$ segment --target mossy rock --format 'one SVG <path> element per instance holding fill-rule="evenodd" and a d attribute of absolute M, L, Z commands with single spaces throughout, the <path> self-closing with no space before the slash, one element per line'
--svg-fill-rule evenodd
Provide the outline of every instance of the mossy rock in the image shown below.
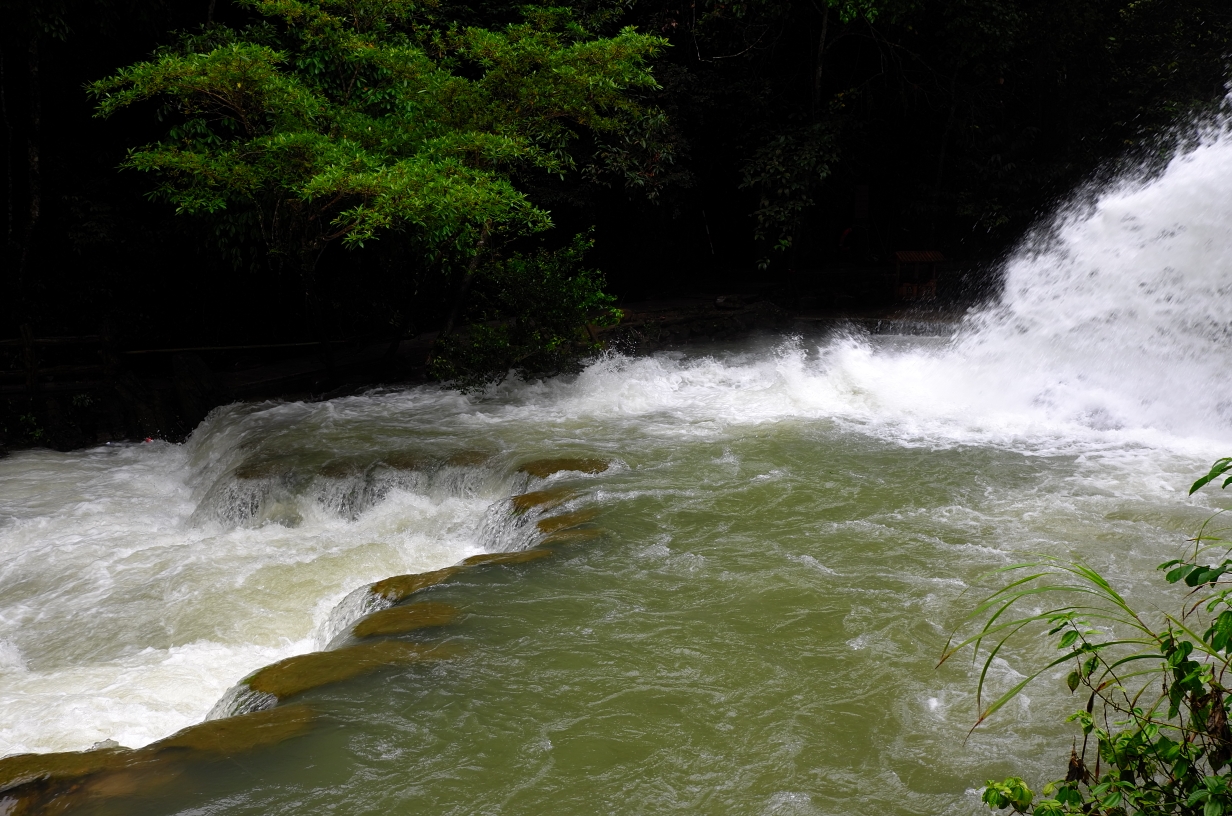
<path fill-rule="evenodd" d="M 367 463 L 359 459 L 349 457 L 333 459 L 322 464 L 317 470 L 318 475 L 326 478 L 335 479 L 351 478 L 362 474 L 367 467 Z"/>
<path fill-rule="evenodd" d="M 328 651 L 310 653 L 289 658 L 259 670 L 242 682 L 254 691 L 273 696 L 280 701 L 311 689 L 364 675 L 385 667 L 409 664 L 422 661 L 446 659 L 455 655 L 456 650 L 446 646 L 430 646 L 387 640 Z"/>
<path fill-rule="evenodd" d="M 140 761 L 135 752 L 125 750 L 111 764 L 75 773 L 58 761 L 66 754 L 37 755 L 52 761 L 57 767 L 50 773 L 0 792 L 0 812 L 6 816 L 54 816 L 58 814 L 78 812 L 101 799 L 134 795 L 140 792 L 163 787 L 183 773 L 183 764 L 164 761 Z"/>
<path fill-rule="evenodd" d="M 548 534 L 586 523 L 594 519 L 598 514 L 598 510 L 594 508 L 583 508 L 575 511 L 541 519 L 537 523 L 537 528 L 541 533 Z"/>
<path fill-rule="evenodd" d="M 154 793 L 167 788 L 183 774 L 188 764 L 180 758 L 158 757 L 150 761 L 138 762 L 124 768 L 106 771 L 85 778 L 63 790 L 47 805 L 35 813 L 75 812 L 86 802 L 117 798 L 129 798 L 137 795 Z"/>
<path fill-rule="evenodd" d="M 578 496 L 575 490 L 563 487 L 558 487 L 545 490 L 525 493 L 511 497 L 513 515 L 522 515 L 533 509 L 550 509 Z"/>
<path fill-rule="evenodd" d="M 81 777 L 112 768 L 126 767 L 132 760 L 134 751 L 123 748 L 111 748 L 99 750 L 78 752 L 64 752 L 41 754 L 21 754 L 0 759 L 0 796 L 12 789 L 38 782 L 50 782 Z"/>
<path fill-rule="evenodd" d="M 6 816 L 28 816 L 72 812 L 101 799 L 127 797 L 164 788 L 176 780 L 192 762 L 234 756 L 284 741 L 309 731 L 317 716 L 308 706 L 295 705 L 194 725 L 141 749 L 111 748 L 92 751 L 21 755 L 0 759 L 0 803 L 7 805 Z"/>
<path fill-rule="evenodd" d="M 186 728 L 141 750 L 156 751 L 187 750 L 229 756 L 277 744 L 307 732 L 315 722 L 317 715 L 309 706 L 300 704 L 208 721 Z"/>
<path fill-rule="evenodd" d="M 470 557 L 464 560 L 463 564 L 469 566 L 477 566 L 495 564 L 505 565 L 526 563 L 553 555 L 552 551 L 537 549 L 512 552 L 483 554 Z"/>
<path fill-rule="evenodd" d="M 540 546 L 568 545 L 592 541 L 601 537 L 603 531 L 596 527 L 581 527 L 561 530 L 550 534 L 541 540 Z"/>
<path fill-rule="evenodd" d="M 420 629 L 447 625 L 454 622 L 460 616 L 460 610 L 453 605 L 437 602 L 427 602 L 409 605 L 397 606 L 376 612 L 362 619 L 353 627 L 352 632 L 355 637 L 362 638 L 400 634 Z"/>
<path fill-rule="evenodd" d="M 483 465 L 490 461 L 494 455 L 490 452 L 471 450 L 462 450 L 450 454 L 445 460 L 445 465 L 457 467 L 478 467 Z"/>
<path fill-rule="evenodd" d="M 518 468 L 518 472 L 524 473 L 537 478 L 546 478 L 558 472 L 574 471 L 590 474 L 595 474 L 606 471 L 611 463 L 607 460 L 596 458 L 546 458 L 525 463 Z"/>
<path fill-rule="evenodd" d="M 277 477 L 281 476 L 290 470 L 286 463 L 276 459 L 257 459 L 243 462 L 233 470 L 232 474 L 235 479 L 246 481 Z"/>
<path fill-rule="evenodd" d="M 370 590 L 373 594 L 384 598 L 392 602 L 397 603 L 419 590 L 442 583 L 461 571 L 461 567 L 454 566 L 429 572 L 396 576 L 384 579 L 371 585 Z"/>
<path fill-rule="evenodd" d="M 428 469 L 429 461 L 421 454 L 408 451 L 399 451 L 386 454 L 380 458 L 379 463 L 392 470 L 405 471 L 420 471 Z"/>

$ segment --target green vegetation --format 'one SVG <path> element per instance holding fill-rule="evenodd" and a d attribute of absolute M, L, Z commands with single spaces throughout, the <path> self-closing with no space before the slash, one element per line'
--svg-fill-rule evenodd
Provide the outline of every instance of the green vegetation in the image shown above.
<path fill-rule="evenodd" d="M 1232 590 L 1225 576 L 1232 572 L 1232 543 L 1204 527 L 1185 556 L 1159 565 L 1167 581 L 1187 588 L 1178 612 L 1152 616 L 1136 610 L 1099 573 L 1083 565 L 1045 559 L 998 570 L 1014 580 L 979 603 L 968 619 L 983 619 L 979 632 L 946 649 L 942 662 L 968 646 L 984 659 L 979 685 L 981 701 L 989 666 L 1007 642 L 1047 627 L 1044 637 L 1055 638 L 1062 654 L 981 709 L 978 726 L 1042 674 L 1057 666 L 1072 665 L 1065 681 L 1071 693 L 1084 692 L 1086 705 L 1068 719 L 1081 727 L 1082 743 L 1071 752 L 1065 778 L 1046 785 L 1037 797 L 1020 776 L 987 783 L 982 799 L 990 808 L 1044 816 L 1067 814 L 1221 815 L 1232 810 L 1232 731 L 1228 723 L 1228 673 L 1232 665 Z M 1232 471 L 1232 459 L 1223 458 L 1191 487 L 1190 494 Z M 1059 602 L 1048 610 L 1014 618 L 1015 607 L 1055 599 Z"/>
<path fill-rule="evenodd" d="M 844 311 L 890 307 L 895 293 L 875 282 L 900 250 L 937 250 L 956 265 L 942 301 L 984 296 L 997 285 L 994 260 L 1077 184 L 1117 172 L 1117 162 L 1156 161 L 1168 153 L 1170 129 L 1220 108 L 1232 45 L 1232 10 L 1224 0 L 702 0 L 554 0 L 549 8 L 478 0 L 201 0 L 197 3 L 0 0 L 0 132 L 5 148 L 5 241 L 0 257 L 0 339 L 16 340 L 25 324 L 36 338 L 107 336 L 110 374 L 71 386 L 94 389 L 97 407 L 60 405 L 45 393 L 24 393 L 0 413 L 0 443 L 76 446 L 108 435 L 180 437 L 192 428 L 219 391 L 188 401 L 150 384 L 175 379 L 171 358 L 125 359 L 130 350 L 252 348 L 243 360 L 211 351 L 196 372 L 277 366 L 285 353 L 254 349 L 301 346 L 317 367 L 295 387 L 321 394 L 357 384 L 447 378 L 466 389 L 515 372 L 533 377 L 569 370 L 594 347 L 592 329 L 615 317 L 606 294 L 624 303 L 753 290 L 779 307 Z M 40 355 L 39 368 L 95 366 L 98 350 L 64 346 Z M 8 385 L 24 383 L 28 360 L 12 345 L 0 357 Z M 354 359 L 383 344 L 385 361 L 357 366 Z M 577 246 L 592 237 L 583 265 Z"/>
<path fill-rule="evenodd" d="M 572 245 L 556 251 L 541 250 L 532 255 L 516 253 L 486 266 L 485 283 L 470 306 L 469 330 L 444 338 L 432 372 L 440 379 L 453 381 L 465 389 L 481 388 L 514 372 L 527 379 L 577 370 L 581 356 L 598 352 L 600 345 L 587 326 L 609 326 L 618 321 L 620 313 L 610 305 L 615 299 L 602 292 L 602 275 L 596 270 L 581 268 L 583 255 L 592 243 L 586 236 L 578 236 Z"/>
<path fill-rule="evenodd" d="M 334 240 L 352 248 L 393 232 L 434 273 L 461 276 L 459 299 L 477 276 L 491 271 L 501 281 L 483 318 L 512 321 L 519 329 L 476 327 L 469 357 L 437 367 L 442 372 L 497 378 L 507 364 L 531 374 L 559 369 L 574 346 L 563 337 L 586 322 L 589 313 L 606 303 L 597 273 L 574 271 L 583 242 L 560 252 L 493 260 L 508 241 L 551 228 L 551 215 L 518 188 L 517 181 L 543 174 L 562 176 L 579 168 L 571 148 L 578 139 L 617 143 L 647 136 L 659 120 L 657 111 L 636 101 L 632 93 L 657 87 L 647 65 L 665 41 L 624 28 L 611 37 L 597 37 L 564 8 L 526 8 L 521 21 L 493 30 L 439 22 L 418 3 L 369 0 L 239 0 L 258 19 L 239 31 L 214 25 L 90 87 L 103 117 L 147 100 L 157 101 L 159 118 L 172 124 L 163 139 L 131 150 L 123 167 L 156 175 L 155 196 L 174 204 L 177 213 L 212 217 L 221 236 L 254 230 L 271 258 L 299 274 L 314 313 L 315 273 L 324 249 Z"/>

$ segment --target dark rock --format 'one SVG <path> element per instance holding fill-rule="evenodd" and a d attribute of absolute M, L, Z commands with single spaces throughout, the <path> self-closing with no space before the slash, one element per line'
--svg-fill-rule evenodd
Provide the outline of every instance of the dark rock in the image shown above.
<path fill-rule="evenodd" d="M 574 471 L 591 474 L 596 474 L 607 470 L 610 464 L 607 460 L 595 458 L 547 458 L 525 463 L 519 467 L 517 471 L 539 478 L 545 478 L 559 472 Z"/>
<path fill-rule="evenodd" d="M 254 691 L 273 696 L 280 701 L 308 690 L 360 676 L 388 666 L 403 665 L 421 661 L 447 659 L 457 654 L 456 648 L 445 646 L 428 646 L 393 640 L 386 640 L 334 650 L 295 656 L 258 670 L 242 682 Z"/>
<path fill-rule="evenodd" d="M 516 564 L 525 563 L 547 557 L 552 556 L 552 552 L 548 550 L 534 549 L 514 552 L 495 553 L 478 555 L 467 558 L 462 563 L 467 566 L 476 566 L 496 564 Z"/>
<path fill-rule="evenodd" d="M 543 538 L 540 542 L 540 546 L 551 546 L 575 544 L 597 539 L 602 536 L 603 532 L 599 527 L 579 527 L 565 529 L 551 533 Z"/>
<path fill-rule="evenodd" d="M 514 516 L 522 515 L 533 509 L 540 509 L 547 510 L 559 505 L 577 496 L 577 492 L 569 488 L 559 487 L 546 490 L 530 492 L 513 496 L 510 500 L 512 504 L 512 512 Z"/>
<path fill-rule="evenodd" d="M 585 508 L 568 513 L 544 518 L 538 521 L 536 526 L 541 533 L 548 534 L 569 528 L 579 526 L 592 520 L 598 515 L 598 510 L 593 508 Z"/>
<path fill-rule="evenodd" d="M 0 812 L 8 816 L 31 816 L 76 812 L 102 800 L 158 791 L 175 781 L 192 763 L 215 762 L 221 757 L 232 757 L 282 742 L 309 731 L 317 717 L 311 709 L 299 704 L 193 725 L 146 747 L 137 750 L 116 747 L 80 752 L 19 755 L 0 759 Z"/>
<path fill-rule="evenodd" d="M 352 629 L 353 634 L 359 638 L 400 634 L 424 628 L 443 626 L 453 622 L 460 616 L 460 610 L 452 605 L 436 602 L 427 602 L 403 606 L 397 606 L 374 613 L 360 620 Z"/>
<path fill-rule="evenodd" d="M 370 590 L 373 594 L 386 599 L 394 603 L 398 603 L 419 590 L 442 583 L 461 571 L 461 567 L 453 566 L 431 572 L 394 576 L 372 584 Z"/>

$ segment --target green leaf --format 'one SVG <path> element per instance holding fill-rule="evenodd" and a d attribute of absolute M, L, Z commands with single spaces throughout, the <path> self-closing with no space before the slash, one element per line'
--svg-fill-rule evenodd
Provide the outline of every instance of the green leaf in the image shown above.
<path fill-rule="evenodd" d="M 1183 579 L 1196 568 L 1196 565 L 1188 564 L 1182 564 L 1169 571 L 1164 578 L 1170 583 L 1175 583 Z"/>
<path fill-rule="evenodd" d="M 1213 464 L 1209 472 L 1204 476 L 1194 482 L 1189 491 L 1189 496 L 1213 480 L 1232 470 L 1232 457 L 1226 457 L 1218 460 Z M 1226 488 L 1229 483 L 1232 482 L 1232 478 L 1228 478 L 1222 486 Z"/>

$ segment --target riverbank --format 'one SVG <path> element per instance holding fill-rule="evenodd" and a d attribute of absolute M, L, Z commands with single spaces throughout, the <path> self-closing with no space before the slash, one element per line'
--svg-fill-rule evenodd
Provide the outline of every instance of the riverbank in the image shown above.
<path fill-rule="evenodd" d="M 360 339 L 330 343 L 291 343 L 270 345 L 124 349 L 102 337 L 32 338 L 29 357 L 44 358 L 48 363 L 24 373 L 14 368 L 0 386 L 0 452 L 40 446 L 68 450 L 109 443 L 158 439 L 181 442 L 213 408 L 234 402 L 324 400 L 381 387 L 410 387 L 427 382 L 426 362 L 438 335 L 434 331 L 395 342 Z M 847 326 L 872 334 L 948 334 L 962 314 L 960 305 L 906 305 L 846 311 L 813 308 L 810 301 L 788 307 L 758 293 L 669 297 L 622 305 L 623 318 L 615 327 L 591 328 L 594 337 L 608 348 L 632 356 L 720 341 L 733 341 L 761 331 L 823 333 Z M 95 357 L 104 358 L 103 365 L 81 364 Z"/>

